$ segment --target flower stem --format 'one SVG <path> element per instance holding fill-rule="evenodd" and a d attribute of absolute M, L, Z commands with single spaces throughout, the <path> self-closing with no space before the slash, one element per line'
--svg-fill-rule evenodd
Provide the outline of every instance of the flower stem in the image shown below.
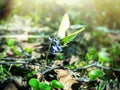
<path fill-rule="evenodd" d="M 48 57 L 50 50 L 50 48 L 52 43 L 50 42 L 48 49 L 45 60 L 47 61 L 47 66 L 49 62 Z"/>

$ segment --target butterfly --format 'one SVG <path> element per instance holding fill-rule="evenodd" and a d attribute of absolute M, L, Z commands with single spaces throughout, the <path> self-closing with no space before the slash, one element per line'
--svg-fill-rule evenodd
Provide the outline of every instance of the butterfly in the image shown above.
<path fill-rule="evenodd" d="M 60 25 L 58 31 L 58 35 L 57 36 L 61 39 L 65 37 L 65 33 L 68 28 L 69 28 L 70 24 L 69 17 L 67 13 L 63 16 L 63 17 Z"/>

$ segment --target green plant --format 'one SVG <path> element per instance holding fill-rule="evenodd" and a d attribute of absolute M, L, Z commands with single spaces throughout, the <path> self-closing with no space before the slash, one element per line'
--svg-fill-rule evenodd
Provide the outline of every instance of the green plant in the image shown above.
<path fill-rule="evenodd" d="M 70 25 L 69 18 L 68 14 L 65 14 L 62 19 L 61 23 L 59 27 L 57 37 L 53 39 L 51 38 L 49 38 L 49 45 L 48 50 L 46 56 L 47 65 L 49 62 L 48 55 L 51 54 L 58 53 L 62 51 L 62 47 L 64 46 L 71 41 L 77 36 L 77 34 L 84 30 L 84 28 L 81 29 L 69 35 L 65 36 L 66 31 L 69 27 Z"/>
<path fill-rule="evenodd" d="M 101 62 L 99 63 L 103 64 L 107 62 L 110 62 L 111 60 L 108 53 L 107 52 L 107 48 L 102 48 L 102 49 L 98 51 L 93 48 L 94 47 L 89 47 L 88 50 L 87 54 L 86 52 L 86 57 L 85 57 L 87 61 L 93 60 L 96 61 Z"/>
<path fill-rule="evenodd" d="M 70 25 L 69 18 L 68 14 L 65 14 L 62 19 L 61 23 L 59 27 L 57 37 L 54 39 L 49 38 L 49 43 L 50 41 L 49 46 L 48 52 L 46 56 L 46 61 L 49 53 L 55 53 L 63 51 L 62 50 L 61 46 L 62 47 L 65 46 L 65 45 L 74 39 L 78 34 L 79 33 L 85 29 L 83 28 L 69 35 L 65 36 L 66 31 L 69 27 Z"/>
<path fill-rule="evenodd" d="M 41 82 L 40 82 L 38 87 L 39 89 L 40 90 L 51 90 L 51 88 L 47 83 Z"/>
<path fill-rule="evenodd" d="M 84 28 L 81 29 L 67 36 L 65 36 L 66 31 L 69 27 L 70 23 L 69 21 L 69 17 L 68 14 L 65 14 L 63 17 L 59 28 L 57 37 L 53 39 L 51 38 L 49 38 L 49 45 L 48 50 L 46 56 L 47 65 L 49 61 L 48 56 L 50 54 L 52 54 L 57 53 L 62 51 L 62 46 L 64 46 L 71 41 L 77 36 L 77 34 L 84 30 Z M 48 86 L 48 84 L 44 82 L 40 82 L 36 79 L 33 78 L 29 80 L 29 85 L 35 90 L 51 90 L 51 88 L 63 88 L 63 86 L 60 82 L 56 80 L 52 80 Z M 45 66 L 44 64 L 43 68 L 44 70 L 44 66 Z"/>
<path fill-rule="evenodd" d="M 11 48 L 14 54 L 18 56 L 21 56 L 23 54 L 21 49 L 19 48 L 21 47 L 16 46 L 12 46 Z"/>
<path fill-rule="evenodd" d="M 0 53 L 0 59 L 1 59 L 5 56 L 5 52 L 1 52 L 3 53 Z"/>
<path fill-rule="evenodd" d="M 88 51 L 85 58 L 86 58 L 87 61 L 93 60 L 97 60 L 98 56 L 97 52 L 93 47 L 89 47 L 88 50 Z"/>
<path fill-rule="evenodd" d="M 56 80 L 53 80 L 50 82 L 50 86 L 53 88 L 64 88 L 64 87 L 60 82 Z"/>
<path fill-rule="evenodd" d="M 5 79 L 4 70 L 3 66 L 1 64 L 0 66 L 0 70 L 1 76 L 4 80 Z"/>
<path fill-rule="evenodd" d="M 44 82 L 39 82 L 38 79 L 32 78 L 29 80 L 29 84 L 33 89 L 34 90 L 51 90 L 51 88 L 64 88 L 64 87 L 60 82 L 56 80 L 53 80 L 49 83 L 51 84 L 48 84 Z"/>
<path fill-rule="evenodd" d="M 5 80 L 5 78 L 7 75 L 11 75 L 9 71 L 8 72 L 8 68 L 7 68 L 2 65 L 0 65 L 0 77 Z"/>
<path fill-rule="evenodd" d="M 32 90 L 39 90 L 39 86 L 38 88 L 39 84 L 39 81 L 37 79 L 33 78 L 32 77 L 29 81 L 29 85 L 34 89 Z"/>
<path fill-rule="evenodd" d="M 26 78 L 30 78 L 32 75 L 36 74 L 35 70 L 32 70 L 28 72 L 25 76 Z"/>
<path fill-rule="evenodd" d="M 13 39 L 8 39 L 10 38 L 6 39 L 6 42 L 8 46 L 14 46 L 15 42 Z"/>
<path fill-rule="evenodd" d="M 97 70 L 92 70 L 91 73 L 90 71 L 88 75 L 90 79 L 94 80 L 95 79 L 100 78 L 104 76 L 104 74 L 101 70 L 95 69 Z"/>
<path fill-rule="evenodd" d="M 25 49 L 24 47 L 24 51 L 27 53 L 31 54 L 33 52 L 34 48 L 30 47 L 26 47 Z"/>
<path fill-rule="evenodd" d="M 102 49 L 102 50 L 98 52 L 98 59 L 100 63 L 101 61 L 101 64 L 104 64 L 106 62 L 110 62 L 111 60 L 107 52 L 106 53 L 106 49 Z"/>
<path fill-rule="evenodd" d="M 97 88 L 97 90 L 104 90 L 105 86 L 106 86 L 106 82 L 104 81 L 105 82 L 100 82 Z"/>

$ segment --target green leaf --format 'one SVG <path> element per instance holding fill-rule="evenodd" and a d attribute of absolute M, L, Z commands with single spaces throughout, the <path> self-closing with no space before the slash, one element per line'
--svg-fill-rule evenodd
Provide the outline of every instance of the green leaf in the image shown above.
<path fill-rule="evenodd" d="M 38 79 L 32 78 L 29 80 L 29 85 L 35 90 L 37 90 L 39 85 L 39 83 Z"/>
<path fill-rule="evenodd" d="M 98 56 L 99 62 L 104 62 L 102 63 L 108 62 L 112 61 L 111 60 L 108 53 L 107 54 L 106 49 L 102 49 L 102 50 L 98 52 Z"/>
<path fill-rule="evenodd" d="M 64 88 L 64 87 L 60 82 L 56 80 L 53 80 L 50 82 L 50 86 L 53 88 Z"/>
<path fill-rule="evenodd" d="M 5 52 L 1 52 L 3 53 L 0 53 L 0 59 L 1 59 L 5 56 Z"/>
<path fill-rule="evenodd" d="M 30 54 L 33 52 L 34 48 L 30 47 L 26 47 L 25 49 L 24 47 L 24 51 Z"/>
<path fill-rule="evenodd" d="M 100 82 L 98 86 L 97 85 L 97 90 L 104 90 L 105 86 L 106 86 L 107 82 L 103 81 L 105 82 Z"/>
<path fill-rule="evenodd" d="M 22 51 L 19 47 L 15 46 L 12 46 L 12 50 L 15 55 L 21 56 L 22 55 Z"/>
<path fill-rule="evenodd" d="M 85 29 L 83 28 L 69 35 L 64 38 L 61 39 L 60 42 L 61 45 L 65 45 L 74 39 L 77 35 L 79 33 Z"/>
<path fill-rule="evenodd" d="M 36 73 L 35 70 L 32 70 L 28 72 L 25 76 L 27 78 L 28 78 L 35 74 Z"/>
<path fill-rule="evenodd" d="M 6 41 L 8 46 L 13 46 L 15 43 L 16 42 L 12 39 L 7 39 Z"/>
<path fill-rule="evenodd" d="M 3 66 L 1 64 L 0 67 L 1 75 L 2 79 L 5 79 L 5 75 Z"/>
<path fill-rule="evenodd" d="M 89 47 L 88 50 L 88 52 L 87 52 L 85 57 L 87 61 L 92 60 L 98 60 L 98 56 L 97 52 L 93 47 Z"/>
<path fill-rule="evenodd" d="M 100 70 L 94 70 L 90 72 L 89 73 L 89 78 L 92 79 L 97 79 L 98 78 L 103 77 L 104 73 Z"/>
<path fill-rule="evenodd" d="M 47 84 L 43 82 L 40 82 L 39 85 L 39 90 L 51 90 L 51 87 Z"/>

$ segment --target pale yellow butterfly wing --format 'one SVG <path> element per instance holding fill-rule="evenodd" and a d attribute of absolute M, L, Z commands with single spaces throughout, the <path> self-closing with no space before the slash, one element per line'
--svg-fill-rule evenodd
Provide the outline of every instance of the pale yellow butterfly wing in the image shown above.
<path fill-rule="evenodd" d="M 69 18 L 68 14 L 65 14 L 62 19 L 60 26 L 58 30 L 58 35 L 56 35 L 60 38 L 64 38 L 65 36 L 65 32 L 69 27 L 70 25 Z"/>

